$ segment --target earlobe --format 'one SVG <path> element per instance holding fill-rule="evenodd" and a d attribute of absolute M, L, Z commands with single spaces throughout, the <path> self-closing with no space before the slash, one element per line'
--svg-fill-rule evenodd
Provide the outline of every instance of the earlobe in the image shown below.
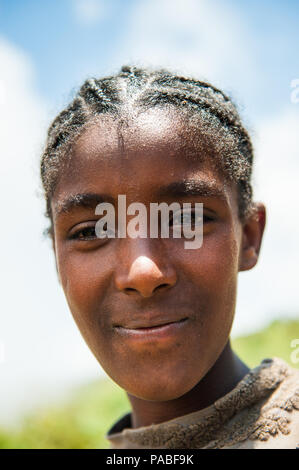
<path fill-rule="evenodd" d="M 258 255 L 254 248 L 250 246 L 250 248 L 243 250 L 242 254 L 241 255 L 241 261 L 239 271 L 243 271 L 252 269 L 256 264 L 258 259 Z"/>
<path fill-rule="evenodd" d="M 239 271 L 243 271 L 252 269 L 257 263 L 261 246 L 266 220 L 266 211 L 265 207 L 263 203 L 255 203 L 254 210 L 252 214 L 243 225 L 242 240 L 240 256 L 239 261 Z"/>

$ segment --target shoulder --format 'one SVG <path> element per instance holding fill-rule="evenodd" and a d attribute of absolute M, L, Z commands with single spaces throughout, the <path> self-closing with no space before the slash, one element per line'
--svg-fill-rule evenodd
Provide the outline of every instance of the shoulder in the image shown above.
<path fill-rule="evenodd" d="M 286 376 L 285 378 L 261 408 L 261 414 L 257 422 L 257 427 L 250 437 L 251 439 L 257 441 L 256 447 L 259 447 L 258 442 L 269 442 L 263 447 L 290 448 L 294 448 L 299 447 L 299 370 L 291 367 L 276 358 L 277 361 L 286 365 Z"/>
<path fill-rule="evenodd" d="M 296 448 L 299 444 L 299 370 L 293 368 L 279 358 L 263 359 L 260 365 L 250 371 L 237 385 L 234 389 L 207 408 L 182 416 L 166 422 L 132 430 L 129 413 L 112 427 L 107 436 L 113 448 L 263 448 Z"/>
<path fill-rule="evenodd" d="M 273 391 L 271 393 L 257 401 L 251 406 L 244 409 L 232 419 L 227 424 L 226 428 L 230 435 L 229 439 L 224 439 L 222 447 L 249 448 L 294 448 L 299 447 L 299 370 L 293 368 L 281 359 L 277 358 L 265 359 L 258 368 L 252 370 L 252 375 L 258 379 L 260 389 L 269 390 L 273 387 Z"/>

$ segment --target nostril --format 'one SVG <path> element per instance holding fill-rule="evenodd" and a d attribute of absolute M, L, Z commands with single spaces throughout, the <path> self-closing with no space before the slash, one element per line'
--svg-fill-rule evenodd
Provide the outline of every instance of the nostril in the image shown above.
<path fill-rule="evenodd" d="M 129 294 L 138 293 L 138 292 L 142 293 L 144 291 L 142 290 L 139 291 L 138 289 L 130 287 L 126 287 L 124 290 L 125 293 Z M 155 287 L 151 292 L 151 294 L 152 294 L 158 290 L 165 289 L 169 287 L 169 285 L 168 283 L 164 283 Z"/>
<path fill-rule="evenodd" d="M 154 289 L 155 292 L 156 290 L 165 288 L 169 287 L 169 284 L 165 283 L 163 284 L 161 284 Z"/>
<path fill-rule="evenodd" d="M 134 292 L 138 291 L 134 288 L 127 287 L 126 289 L 125 287 L 125 292 L 130 293 L 130 292 Z"/>

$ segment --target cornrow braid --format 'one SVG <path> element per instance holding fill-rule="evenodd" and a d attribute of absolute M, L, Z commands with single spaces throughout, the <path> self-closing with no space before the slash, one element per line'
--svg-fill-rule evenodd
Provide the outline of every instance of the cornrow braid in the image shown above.
<path fill-rule="evenodd" d="M 231 99 L 220 90 L 209 83 L 177 75 L 163 69 L 151 71 L 151 70 L 128 66 L 123 66 L 118 74 L 98 79 L 92 78 L 85 81 L 70 104 L 55 118 L 49 128 L 46 143 L 40 165 L 41 178 L 46 200 L 46 214 L 52 223 L 51 207 L 50 203 L 65 162 L 73 145 L 78 137 L 95 118 L 102 114 L 109 114 L 121 118 L 128 106 L 145 110 L 156 107 L 173 106 L 177 109 L 189 113 L 194 119 L 198 117 L 214 130 L 221 132 L 224 137 L 223 143 L 215 142 L 221 140 L 214 137 L 215 145 L 219 147 L 216 153 L 221 168 L 226 176 L 237 183 L 238 191 L 239 219 L 243 220 L 249 215 L 253 207 L 252 196 L 251 178 L 253 159 L 253 150 L 250 138 L 240 119 L 237 109 Z"/>

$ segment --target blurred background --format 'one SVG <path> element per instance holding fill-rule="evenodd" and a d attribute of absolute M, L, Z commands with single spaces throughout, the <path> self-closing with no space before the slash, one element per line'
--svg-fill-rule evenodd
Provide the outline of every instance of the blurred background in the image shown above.
<path fill-rule="evenodd" d="M 106 447 L 104 433 L 129 407 L 123 392 L 105 374 L 85 344 L 72 318 L 57 279 L 50 242 L 42 236 L 47 223 L 43 215 L 45 209 L 39 179 L 39 160 L 48 126 L 57 113 L 71 100 L 75 91 L 86 78 L 114 73 L 124 64 L 167 67 L 174 71 L 210 81 L 233 97 L 253 139 L 255 150 L 255 165 L 253 183 L 255 199 L 264 202 L 267 208 L 267 222 L 259 263 L 253 270 L 240 273 L 236 314 L 232 334 L 234 348 L 251 367 L 265 357 L 281 356 L 294 367 L 299 366 L 291 357 L 291 341 L 299 337 L 299 301 L 298 290 L 299 252 L 298 248 L 299 104 L 299 3 L 295 0 L 218 0 L 42 0 L 0 0 L 0 58 L 1 256 L 0 371 L 0 447 Z"/>

